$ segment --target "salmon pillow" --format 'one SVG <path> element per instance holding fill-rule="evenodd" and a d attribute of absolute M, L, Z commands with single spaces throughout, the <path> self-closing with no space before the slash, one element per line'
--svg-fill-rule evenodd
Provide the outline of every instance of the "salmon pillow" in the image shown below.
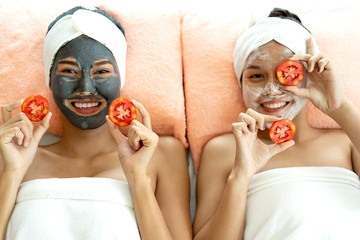
<path fill-rule="evenodd" d="M 150 113 L 154 132 L 160 135 L 172 135 L 179 139 L 187 147 L 185 135 L 185 119 L 182 65 L 180 11 L 159 12 L 154 10 L 142 11 L 129 4 L 122 4 L 109 0 L 105 6 L 98 6 L 102 9 L 106 10 L 121 23 L 125 30 L 128 47 L 127 56 L 126 82 L 121 92 L 121 96 L 135 99 L 142 103 Z M 60 113 L 52 97 L 52 93 L 46 88 L 43 58 L 43 43 L 48 24 L 58 15 L 74 6 L 72 1 L 44 2 L 41 9 L 30 1 L 20 0 L 22 1 L 1 1 L 0 6 L 0 30 L 1 34 L 0 43 L 0 105 L 7 104 L 34 94 L 41 94 L 49 100 L 50 106 L 53 115 L 48 132 L 59 135 L 63 134 Z"/>
<path fill-rule="evenodd" d="M 184 15 L 182 33 L 184 68 L 184 84 L 186 104 L 187 128 L 187 135 L 196 171 L 199 165 L 203 148 L 208 141 L 216 136 L 232 132 L 231 124 L 236 121 L 239 113 L 246 110 L 242 100 L 242 95 L 236 79 L 233 63 L 233 50 L 238 37 L 247 28 L 250 16 L 240 12 L 238 7 L 234 13 L 229 9 L 229 13 L 222 11 L 221 16 L 217 16 L 216 12 L 188 12 Z M 317 11 L 307 14 L 298 14 L 303 22 L 312 32 L 321 50 L 333 63 L 342 82 L 346 96 L 360 108 L 360 100 L 359 95 L 360 83 L 357 76 L 360 76 L 360 71 L 356 57 L 360 55 L 360 26 L 356 23 L 360 22 L 360 15 L 351 9 L 340 8 L 336 11 L 322 12 Z M 337 123 L 308 103 L 307 108 L 307 118 L 310 125 L 317 128 L 338 128 Z M 266 17 L 271 9 L 262 17 Z"/>

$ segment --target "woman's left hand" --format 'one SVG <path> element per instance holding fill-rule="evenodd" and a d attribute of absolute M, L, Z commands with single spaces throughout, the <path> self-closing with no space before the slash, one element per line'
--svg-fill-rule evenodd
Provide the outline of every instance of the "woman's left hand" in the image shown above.
<path fill-rule="evenodd" d="M 299 96 L 307 98 L 318 108 L 322 111 L 329 115 L 332 112 L 342 106 L 344 100 L 344 96 L 342 88 L 340 82 L 336 76 L 332 65 L 328 58 L 326 58 L 320 53 L 316 53 L 314 45 L 312 38 L 309 38 L 306 43 L 307 43 L 307 54 L 295 54 L 291 59 L 305 62 L 307 64 L 308 78 L 308 88 L 302 88 L 295 86 L 289 86 L 285 87 L 286 90 L 291 92 Z"/>
<path fill-rule="evenodd" d="M 127 136 L 128 137 L 124 136 L 117 126 L 110 120 L 108 116 L 106 117 L 109 127 L 110 131 L 116 142 L 118 147 L 118 152 L 120 161 L 123 168 L 128 181 L 131 181 L 138 177 L 141 177 L 147 174 L 148 165 L 157 146 L 159 139 L 158 135 L 152 131 L 150 116 L 142 104 L 134 100 L 131 100 L 135 106 L 139 111 L 143 119 L 143 123 L 136 120 L 133 120 L 130 125 Z"/>

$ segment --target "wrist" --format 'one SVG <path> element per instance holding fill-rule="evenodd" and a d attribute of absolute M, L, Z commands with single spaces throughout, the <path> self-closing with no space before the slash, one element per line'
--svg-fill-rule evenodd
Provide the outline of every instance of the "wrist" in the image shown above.
<path fill-rule="evenodd" d="M 132 173 L 127 175 L 127 179 L 130 186 L 136 186 L 137 188 L 140 187 L 151 186 L 151 180 L 150 176 L 149 176 L 145 173 Z"/>
<path fill-rule="evenodd" d="M 347 115 L 351 112 L 354 106 L 348 99 L 344 98 L 344 99 L 341 105 L 336 109 L 330 112 L 329 115 L 330 117 L 340 124 L 342 118 Z"/>
<path fill-rule="evenodd" d="M 229 175 L 227 181 L 232 183 L 244 185 L 244 184 L 249 185 L 254 174 L 248 173 L 244 171 L 245 172 L 234 171 L 233 169 Z"/>

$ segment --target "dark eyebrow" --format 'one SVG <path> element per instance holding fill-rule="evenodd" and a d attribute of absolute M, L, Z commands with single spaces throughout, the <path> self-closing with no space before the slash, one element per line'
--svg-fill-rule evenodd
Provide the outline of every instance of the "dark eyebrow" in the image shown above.
<path fill-rule="evenodd" d="M 111 62 L 107 59 L 102 59 L 104 60 L 99 60 L 94 62 L 94 66 L 96 66 L 104 64 L 111 64 Z"/>
<path fill-rule="evenodd" d="M 245 68 L 246 70 L 249 69 L 257 69 L 255 70 L 260 69 L 264 68 L 261 66 L 254 65 L 250 65 Z"/>
<path fill-rule="evenodd" d="M 66 64 L 73 65 L 77 66 L 76 62 L 69 60 L 61 60 L 57 63 L 60 64 Z"/>

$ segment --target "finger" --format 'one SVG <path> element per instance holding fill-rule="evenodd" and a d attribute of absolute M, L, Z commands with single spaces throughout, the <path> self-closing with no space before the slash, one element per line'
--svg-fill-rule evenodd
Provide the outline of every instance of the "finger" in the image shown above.
<path fill-rule="evenodd" d="M 256 129 L 257 123 L 255 119 L 249 115 L 245 113 L 240 113 L 238 119 L 239 122 L 245 122 L 247 125 L 250 131 L 252 132 L 256 131 Z"/>
<path fill-rule="evenodd" d="M 140 148 L 140 138 L 137 134 L 137 132 L 139 129 L 137 126 L 133 125 L 130 126 L 128 133 L 128 141 L 131 147 L 136 151 Z"/>
<path fill-rule="evenodd" d="M 3 127 L 7 125 L 9 126 L 17 122 L 21 121 L 25 122 L 27 126 L 28 126 L 32 133 L 34 127 L 30 120 L 29 120 L 23 112 L 20 112 L 20 113 L 14 116 L 10 119 L 4 124 L 3 123 Z"/>
<path fill-rule="evenodd" d="M 139 102 L 136 102 L 138 101 L 132 99 L 131 101 L 132 101 L 135 106 L 139 111 L 141 115 L 143 120 L 142 120 L 144 125 L 151 130 L 152 130 L 151 123 L 150 115 L 149 114 L 143 105 Z"/>
<path fill-rule="evenodd" d="M 3 131 L 2 130 L 1 137 L 1 143 L 6 144 L 11 143 L 14 138 L 15 138 L 15 140 L 18 145 L 22 145 L 23 143 L 24 136 L 19 127 L 14 127 L 7 129 Z"/>
<path fill-rule="evenodd" d="M 325 58 L 321 59 L 318 63 L 319 73 L 323 72 L 326 67 L 327 67 L 329 63 L 329 59 L 328 58 Z"/>
<path fill-rule="evenodd" d="M 110 120 L 108 114 L 106 117 L 106 120 L 108 124 L 109 130 L 111 134 L 116 142 L 118 144 L 123 141 L 127 139 L 113 122 Z"/>
<path fill-rule="evenodd" d="M 22 142 L 25 147 L 27 147 L 29 144 L 31 140 L 32 136 L 32 130 L 30 129 L 29 128 L 25 121 L 22 120 L 22 121 L 17 122 L 11 125 L 12 126 L 18 127 L 23 134 L 23 140 Z"/>
<path fill-rule="evenodd" d="M 13 111 L 21 106 L 24 100 L 22 99 L 16 102 L 5 105 L 1 107 L 1 111 L 2 117 L 4 123 L 8 121 L 11 118 L 12 114 L 11 115 L 12 111 Z"/>
<path fill-rule="evenodd" d="M 292 60 L 301 61 L 307 62 L 310 59 L 312 55 L 308 54 L 299 54 L 299 53 L 294 55 L 290 58 L 288 59 Z"/>
<path fill-rule="evenodd" d="M 309 89 L 305 88 L 301 88 L 296 86 L 285 86 L 284 90 L 291 92 L 297 96 L 303 97 L 304 98 L 308 98 L 310 97 L 310 93 Z"/>
<path fill-rule="evenodd" d="M 50 123 L 50 121 L 52 114 L 51 112 L 48 112 L 46 116 L 41 120 L 39 125 L 34 129 L 33 136 L 35 140 L 39 143 L 41 139 L 49 127 Z"/>
<path fill-rule="evenodd" d="M 307 70 L 308 72 L 312 72 L 315 68 L 315 65 L 316 67 L 318 63 L 321 58 L 322 58 L 324 57 L 320 54 L 315 54 L 317 55 L 314 55 L 311 57 L 310 58 L 307 63 L 308 63 L 308 67 Z"/>
<path fill-rule="evenodd" d="M 308 54 L 315 55 L 316 53 L 315 45 L 312 37 L 311 37 L 306 40 L 307 52 Z"/>
<path fill-rule="evenodd" d="M 270 153 L 271 157 L 289 148 L 295 144 L 294 140 L 290 140 L 290 141 L 279 144 L 273 144 L 269 146 L 270 150 Z"/>
<path fill-rule="evenodd" d="M 247 127 L 247 124 L 244 122 L 237 122 L 232 124 L 233 135 L 235 136 L 235 140 L 238 142 L 240 141 L 242 136 L 247 133 L 249 133 L 249 131 Z"/>
<path fill-rule="evenodd" d="M 134 134 L 129 138 L 129 142 L 132 147 L 135 151 L 139 150 L 141 146 L 141 140 L 142 140 L 140 136 L 140 131 L 141 133 L 140 129 L 135 126 L 133 127 L 138 129 L 134 129 Z"/>
<path fill-rule="evenodd" d="M 281 119 L 281 117 L 269 115 L 267 115 L 259 113 L 252 109 L 248 109 L 247 112 L 250 115 L 254 117 L 257 123 L 259 129 L 264 130 L 265 128 L 265 123 L 271 123 Z"/>

